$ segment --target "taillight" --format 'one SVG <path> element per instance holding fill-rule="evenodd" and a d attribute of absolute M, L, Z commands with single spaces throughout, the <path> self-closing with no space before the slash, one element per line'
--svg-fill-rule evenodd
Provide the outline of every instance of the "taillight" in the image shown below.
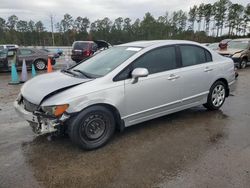
<path fill-rule="evenodd" d="M 84 50 L 84 55 L 86 56 L 90 56 L 91 55 L 91 51 L 90 50 L 86 50 L 85 52 Z"/>

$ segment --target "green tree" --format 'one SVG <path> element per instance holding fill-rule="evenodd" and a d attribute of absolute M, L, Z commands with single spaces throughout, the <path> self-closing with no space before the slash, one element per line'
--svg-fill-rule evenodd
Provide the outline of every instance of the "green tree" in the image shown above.
<path fill-rule="evenodd" d="M 27 21 L 19 20 L 16 25 L 17 31 L 22 32 L 28 32 L 29 30 L 28 24 Z"/>
<path fill-rule="evenodd" d="M 248 26 L 248 24 L 250 21 L 250 3 L 248 4 L 247 5 L 244 10 L 243 23 L 242 25 L 243 29 L 243 34 L 245 37 L 247 30 L 247 25 L 249 29 L 249 33 L 250 31 L 250 26 Z"/>
<path fill-rule="evenodd" d="M 28 22 L 28 28 L 30 32 L 34 32 L 35 30 L 35 22 L 31 20 Z"/>
<path fill-rule="evenodd" d="M 29 30 L 28 23 L 27 21 L 19 20 L 16 25 L 16 30 L 19 31 L 15 34 L 21 36 L 19 37 L 18 38 L 18 43 L 25 45 L 27 44 L 30 38 L 27 34 L 28 34 Z"/>
<path fill-rule="evenodd" d="M 77 32 L 79 32 L 86 33 L 88 28 L 89 28 L 90 24 L 90 22 L 88 18 L 86 17 L 83 18 L 79 16 L 80 17 L 77 17 L 74 23 L 74 27 L 76 28 Z"/>
<path fill-rule="evenodd" d="M 73 19 L 71 15 L 67 14 L 65 14 L 62 21 L 61 22 L 62 29 L 64 33 L 70 30 L 71 28 L 72 30 L 73 24 Z"/>
<path fill-rule="evenodd" d="M 111 42 L 117 41 L 117 43 L 122 43 L 123 39 L 123 18 L 121 17 L 117 17 L 119 18 L 116 18 L 111 28 L 111 35 L 113 36 L 111 40 Z"/>
<path fill-rule="evenodd" d="M 173 32 L 172 34 L 178 34 L 183 31 L 185 30 L 186 26 L 187 18 L 186 13 L 181 10 L 177 11 L 175 11 L 173 12 L 170 25 L 172 26 Z"/>
<path fill-rule="evenodd" d="M 140 28 L 141 22 L 139 18 L 138 17 L 132 25 L 132 31 L 133 35 L 132 40 L 141 40 L 142 39 L 141 28 L 140 30 L 141 26 Z"/>
<path fill-rule="evenodd" d="M 213 6 L 214 6 L 215 16 L 214 15 L 215 23 L 215 24 L 217 28 L 217 32 L 216 36 L 218 37 L 219 36 L 219 32 L 220 30 L 220 35 L 222 35 L 222 31 L 224 24 L 228 8 L 228 7 L 230 3 L 230 1 L 228 0 L 220 0 L 216 2 L 215 2 Z"/>
<path fill-rule="evenodd" d="M 15 15 L 10 15 L 12 16 L 8 17 L 8 20 L 7 25 L 10 30 L 15 30 L 18 19 L 19 18 Z"/>
<path fill-rule="evenodd" d="M 197 10 L 197 15 L 196 20 L 198 24 L 198 31 L 202 30 L 201 29 L 201 23 L 204 13 L 204 4 L 202 4 L 204 3 L 200 4 Z"/>
<path fill-rule="evenodd" d="M 211 4 L 205 4 L 204 7 L 204 12 L 205 26 L 205 30 L 207 34 L 208 35 L 209 35 L 210 21 L 213 14 L 213 9 Z"/>
<path fill-rule="evenodd" d="M 154 38 L 155 28 L 154 28 L 156 24 L 156 21 L 152 15 L 148 12 L 147 12 L 144 17 L 141 23 L 141 25 L 140 25 L 143 37 L 143 39 L 148 39 L 146 40 L 152 39 Z"/>
<path fill-rule="evenodd" d="M 6 39 L 5 38 L 6 27 L 6 23 L 5 19 L 4 19 L 0 17 L 0 42 L 3 43 L 4 43 Z"/>
<path fill-rule="evenodd" d="M 191 7 L 188 13 L 189 16 L 188 21 L 190 22 L 189 29 L 190 30 L 194 30 L 194 26 L 196 18 L 197 12 L 197 6 L 195 5 L 192 7 Z"/>
<path fill-rule="evenodd" d="M 35 23 L 35 29 L 37 33 L 38 37 L 37 36 L 38 40 L 38 45 L 42 46 L 43 42 L 43 33 L 45 28 L 42 22 L 40 21 L 39 21 Z"/>
<path fill-rule="evenodd" d="M 229 10 L 228 13 L 227 22 L 228 20 L 228 26 L 229 28 L 228 35 L 232 35 L 234 30 L 234 29 L 238 28 L 240 23 L 237 22 L 241 22 L 241 16 L 243 12 L 244 8 L 243 6 L 236 3 L 237 4 L 231 4 L 228 9 Z"/>
<path fill-rule="evenodd" d="M 6 28 L 6 23 L 5 19 L 4 19 L 0 17 L 0 31 L 4 31 Z"/>

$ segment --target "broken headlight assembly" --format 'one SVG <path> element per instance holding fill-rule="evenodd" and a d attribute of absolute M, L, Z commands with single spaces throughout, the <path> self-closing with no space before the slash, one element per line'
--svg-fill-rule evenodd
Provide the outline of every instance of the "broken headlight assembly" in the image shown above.
<path fill-rule="evenodd" d="M 61 115 L 66 111 L 69 106 L 68 104 L 61 104 L 63 105 L 48 106 L 43 106 L 41 107 L 44 112 L 48 115 L 55 116 L 57 117 Z"/>

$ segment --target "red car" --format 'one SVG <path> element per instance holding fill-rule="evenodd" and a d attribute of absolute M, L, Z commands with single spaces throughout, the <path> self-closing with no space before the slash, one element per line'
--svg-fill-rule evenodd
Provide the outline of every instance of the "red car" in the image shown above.
<path fill-rule="evenodd" d="M 102 48 L 109 48 L 110 44 L 105 41 L 101 40 L 97 40 L 99 41 L 75 41 L 72 46 L 72 50 L 71 59 L 76 62 L 78 63 L 83 60 L 84 60 L 92 55 L 98 50 Z"/>

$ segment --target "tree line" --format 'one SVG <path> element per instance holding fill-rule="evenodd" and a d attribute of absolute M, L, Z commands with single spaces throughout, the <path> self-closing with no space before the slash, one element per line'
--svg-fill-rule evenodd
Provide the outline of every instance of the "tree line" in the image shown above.
<path fill-rule="evenodd" d="M 170 14 L 167 12 L 163 15 L 156 18 L 149 12 L 145 14 L 142 20 L 137 19 L 133 21 L 129 18 L 118 17 L 113 21 L 107 17 L 90 22 L 89 18 L 79 16 L 75 19 L 69 14 L 65 14 L 62 20 L 54 24 L 51 18 L 51 24 L 52 28 L 55 27 L 55 31 L 53 33 L 46 28 L 42 21 L 35 22 L 32 20 L 27 21 L 18 19 L 17 15 L 11 15 L 6 20 L 0 17 L 0 43 L 13 43 L 26 46 L 27 45 L 35 45 L 46 46 L 55 44 L 56 45 L 71 45 L 76 40 L 87 40 L 104 39 L 112 44 L 116 44 L 138 40 L 163 39 L 181 39 L 192 40 L 200 42 L 210 42 L 225 38 L 231 38 L 249 36 L 250 30 L 249 21 L 250 23 L 250 3 L 245 7 L 242 5 L 237 3 L 233 3 L 229 0 L 219 0 L 213 4 L 205 4 L 195 5 L 186 12 L 181 10 L 175 11 Z"/>

